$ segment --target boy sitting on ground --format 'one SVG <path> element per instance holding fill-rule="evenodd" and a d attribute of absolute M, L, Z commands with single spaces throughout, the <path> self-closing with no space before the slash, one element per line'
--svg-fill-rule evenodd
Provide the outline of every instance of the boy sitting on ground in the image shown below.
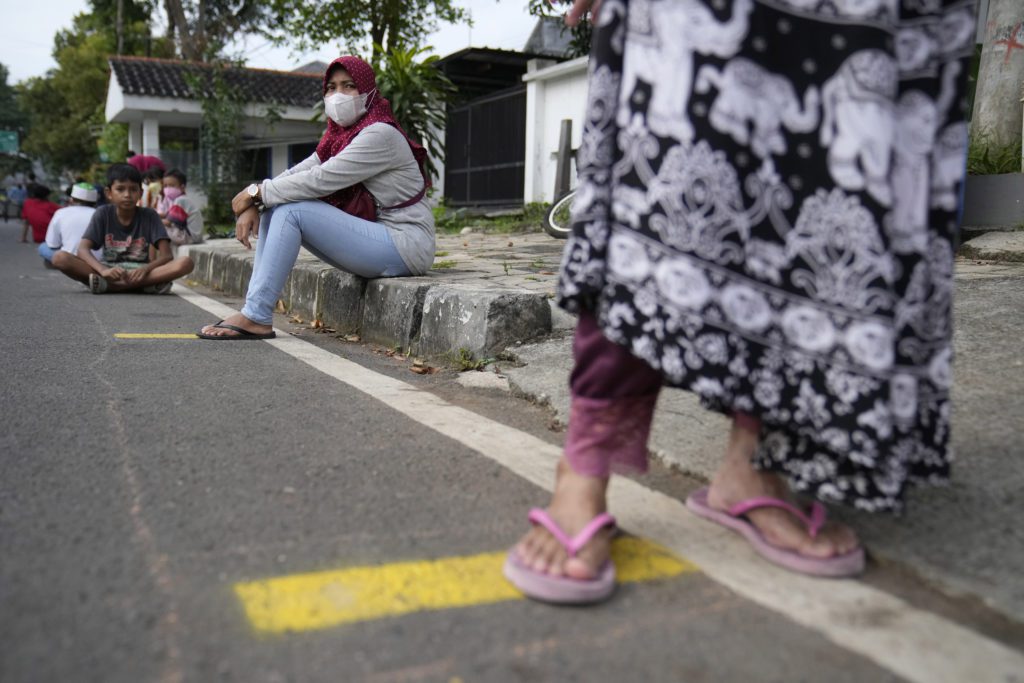
<path fill-rule="evenodd" d="M 168 293 L 171 288 L 171 281 L 192 272 L 193 262 L 188 256 L 172 258 L 169 238 L 159 215 L 151 209 L 136 206 L 142 194 L 141 176 L 138 170 L 128 164 L 113 164 L 108 171 L 105 192 L 109 204 L 96 210 L 80 242 L 77 256 L 61 251 L 53 256 L 53 265 L 70 277 L 87 285 L 92 293 L 139 291 L 150 293 Z M 103 251 L 102 261 L 96 259 L 90 251 L 97 247 Z"/>
<path fill-rule="evenodd" d="M 82 182 L 74 185 L 70 193 L 70 205 L 55 211 L 46 233 L 44 242 L 40 244 L 38 250 L 46 265 L 51 266 L 54 254 L 59 250 L 76 256 L 80 242 L 94 214 L 98 194 L 91 184 Z M 95 250 L 93 255 L 99 259 L 101 252 Z"/>

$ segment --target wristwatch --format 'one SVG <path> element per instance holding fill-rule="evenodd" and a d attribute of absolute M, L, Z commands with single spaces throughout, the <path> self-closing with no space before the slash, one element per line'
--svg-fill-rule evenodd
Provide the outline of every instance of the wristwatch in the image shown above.
<path fill-rule="evenodd" d="M 265 208 L 263 203 L 259 183 L 252 183 L 247 188 L 247 195 L 253 200 L 253 204 L 257 209 L 258 212 L 262 214 Z"/>

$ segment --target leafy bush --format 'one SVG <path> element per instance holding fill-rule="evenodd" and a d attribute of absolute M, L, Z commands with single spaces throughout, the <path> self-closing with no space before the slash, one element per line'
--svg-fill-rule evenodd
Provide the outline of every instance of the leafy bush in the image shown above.
<path fill-rule="evenodd" d="M 378 45 L 374 47 L 384 55 L 377 74 L 377 83 L 380 94 L 390 101 L 395 117 L 408 134 L 424 146 L 428 153 L 428 171 L 434 178 L 439 174 L 434 161 L 444 159 L 444 147 L 441 137 L 446 125 L 446 107 L 452 100 L 457 88 L 434 64 L 440 58 L 431 55 L 420 61 L 415 60 L 433 48 L 427 47 L 404 49 L 396 48 L 386 52 Z"/>
<path fill-rule="evenodd" d="M 1022 172 L 1022 143 L 1020 138 L 1008 144 L 999 144 L 992 142 L 990 136 L 984 133 L 979 133 L 971 136 L 968 150 L 967 169 L 969 175 L 992 175 L 1014 173 Z"/>

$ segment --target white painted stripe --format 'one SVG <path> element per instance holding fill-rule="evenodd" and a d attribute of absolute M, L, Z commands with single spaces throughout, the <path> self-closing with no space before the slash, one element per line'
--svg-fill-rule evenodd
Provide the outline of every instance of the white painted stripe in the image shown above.
<path fill-rule="evenodd" d="M 791 573 L 764 562 L 734 534 L 691 515 L 680 501 L 623 478 L 616 478 L 611 486 L 609 504 L 623 527 L 661 544 L 698 565 L 707 576 L 745 598 L 781 614 L 909 680 L 922 683 L 1000 681 L 1023 681 L 1024 654 L 929 612 L 915 608 L 899 598 L 856 581 L 815 579 Z M 391 408 L 493 460 L 540 487 L 550 491 L 560 449 L 533 436 L 448 403 L 430 393 L 347 360 L 279 330 L 279 338 L 265 342 L 385 404 Z M 178 295 L 221 319 L 236 310 L 176 285 Z"/>

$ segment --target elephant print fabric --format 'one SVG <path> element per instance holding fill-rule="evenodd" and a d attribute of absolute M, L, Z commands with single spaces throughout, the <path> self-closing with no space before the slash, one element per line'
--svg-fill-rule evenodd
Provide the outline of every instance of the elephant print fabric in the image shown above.
<path fill-rule="evenodd" d="M 573 231 L 563 259 L 557 300 L 568 311 L 594 311 L 606 336 L 661 372 L 667 384 L 695 391 L 710 410 L 759 416 L 763 428 L 755 465 L 787 475 L 796 490 L 870 511 L 900 511 L 909 484 L 944 482 L 950 471 L 951 312 L 958 203 L 965 170 L 967 62 L 973 49 L 973 1 L 925 0 L 604 0 L 595 27 Z"/>

